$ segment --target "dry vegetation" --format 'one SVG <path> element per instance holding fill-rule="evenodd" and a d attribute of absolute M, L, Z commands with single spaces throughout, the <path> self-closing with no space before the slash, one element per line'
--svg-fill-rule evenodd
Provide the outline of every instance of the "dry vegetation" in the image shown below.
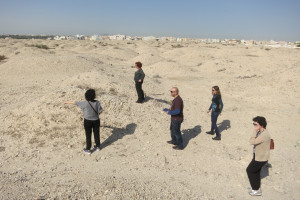
<path fill-rule="evenodd" d="M 3 55 L 0 55 L 0 61 L 2 61 L 6 59 L 7 59 L 7 57 Z"/>

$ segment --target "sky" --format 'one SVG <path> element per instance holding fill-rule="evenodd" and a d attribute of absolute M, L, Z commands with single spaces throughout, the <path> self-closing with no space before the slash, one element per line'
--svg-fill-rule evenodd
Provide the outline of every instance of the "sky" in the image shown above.
<path fill-rule="evenodd" d="M 300 0 L 0 0 L 0 34 L 30 34 L 37 35 L 43 34 L 50 35 L 74 35 L 79 34 L 88 35 L 121 34 L 133 36 L 151 36 L 160 37 L 165 36 L 199 38 L 236 39 L 247 39 L 264 40 L 287 41 L 291 42 L 300 41 Z"/>

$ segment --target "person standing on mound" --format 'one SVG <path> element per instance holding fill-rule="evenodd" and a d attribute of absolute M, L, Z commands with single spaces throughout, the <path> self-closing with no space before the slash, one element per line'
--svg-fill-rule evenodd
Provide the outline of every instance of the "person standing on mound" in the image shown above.
<path fill-rule="evenodd" d="M 212 102 L 207 112 L 208 114 L 212 109 L 211 118 L 211 130 L 205 133 L 209 134 L 214 135 L 214 130 L 216 133 L 216 137 L 212 138 L 214 140 L 221 140 L 221 135 L 218 129 L 217 125 L 217 121 L 219 114 L 220 116 L 223 108 L 223 103 L 222 101 L 221 94 L 220 90 L 218 86 L 214 86 L 213 88 L 212 86 L 212 96 L 213 94 Z"/>
<path fill-rule="evenodd" d="M 249 194 L 252 196 L 261 196 L 262 194 L 261 187 L 261 181 L 260 172 L 262 168 L 268 161 L 270 157 L 270 142 L 271 138 L 269 133 L 266 129 L 267 123 L 265 118 L 260 116 L 256 116 L 258 117 L 253 118 L 253 121 L 254 131 L 249 141 L 252 146 L 253 144 L 253 158 L 252 160 L 249 164 L 246 170 L 249 180 L 251 187 L 250 189 L 249 187 Z"/>
<path fill-rule="evenodd" d="M 177 87 L 173 87 L 170 92 L 171 92 L 171 96 L 174 98 L 171 108 L 168 109 L 168 108 L 163 109 L 163 111 L 167 113 L 169 115 L 171 115 L 171 122 L 170 126 L 171 140 L 169 141 L 167 141 L 167 143 L 175 145 L 173 148 L 173 149 L 178 150 L 183 150 L 183 141 L 181 131 L 180 132 L 181 125 L 183 121 L 183 107 L 184 107 L 182 98 L 179 95 L 179 91 Z"/>
<path fill-rule="evenodd" d="M 142 69 L 141 70 L 142 66 L 142 63 L 140 62 L 136 62 L 135 64 L 137 71 L 135 73 L 134 78 L 136 89 L 138 96 L 138 101 L 137 99 L 136 103 L 143 103 L 144 99 L 145 101 L 144 93 L 142 89 L 143 79 L 144 81 L 145 75 Z"/>
<path fill-rule="evenodd" d="M 99 131 L 100 125 L 100 121 L 99 117 L 100 113 L 102 113 L 103 110 L 98 100 L 95 100 L 96 94 L 94 89 L 90 89 L 86 91 L 85 96 L 86 101 L 81 101 L 71 102 L 73 101 L 64 102 L 64 104 L 71 104 L 76 105 L 81 108 L 82 111 L 84 115 L 84 126 L 86 137 L 86 148 L 83 149 L 84 153 L 89 154 L 93 153 L 90 151 L 91 146 L 91 141 L 92 129 L 94 133 L 94 138 L 96 145 L 95 145 L 93 150 L 100 151 L 100 129 Z"/>

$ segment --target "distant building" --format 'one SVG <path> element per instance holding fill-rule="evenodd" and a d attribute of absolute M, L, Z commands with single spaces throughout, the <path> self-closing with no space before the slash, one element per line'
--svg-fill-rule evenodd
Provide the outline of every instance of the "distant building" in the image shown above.
<path fill-rule="evenodd" d="M 96 35 L 92 35 L 90 38 L 90 40 L 103 40 L 102 36 Z"/>
<path fill-rule="evenodd" d="M 148 36 L 141 38 L 146 41 L 151 40 L 157 40 L 157 38 L 153 36 Z"/>
<path fill-rule="evenodd" d="M 126 38 L 126 36 L 124 35 L 113 35 L 108 37 L 110 38 L 108 39 L 113 40 L 125 40 Z"/>
<path fill-rule="evenodd" d="M 192 40 L 189 38 L 182 38 L 182 42 L 190 42 Z"/>
<path fill-rule="evenodd" d="M 78 40 L 84 40 L 85 38 L 86 37 L 82 35 L 78 35 L 78 34 L 74 37 Z"/>
<path fill-rule="evenodd" d="M 229 44 L 239 44 L 242 42 L 239 40 L 235 39 L 231 39 L 226 42 Z"/>
<path fill-rule="evenodd" d="M 219 43 L 221 41 L 218 39 L 211 39 L 211 42 L 214 43 Z"/>
<path fill-rule="evenodd" d="M 133 40 L 131 36 L 126 36 L 126 39 L 124 40 Z"/>
<path fill-rule="evenodd" d="M 132 37 L 132 40 L 142 40 L 144 38 L 141 37 L 136 36 Z"/>
<path fill-rule="evenodd" d="M 67 40 L 67 36 L 56 36 L 52 39 L 57 40 Z"/>
<path fill-rule="evenodd" d="M 256 44 L 255 40 L 241 40 L 241 43 L 247 45 L 248 46 L 255 45 Z"/>
<path fill-rule="evenodd" d="M 109 40 L 110 39 L 109 36 L 105 35 L 107 36 L 102 36 L 102 39 L 105 40 Z"/>

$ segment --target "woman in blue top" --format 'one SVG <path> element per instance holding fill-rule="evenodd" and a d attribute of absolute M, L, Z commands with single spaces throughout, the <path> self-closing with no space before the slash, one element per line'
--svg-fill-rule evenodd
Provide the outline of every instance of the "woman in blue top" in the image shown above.
<path fill-rule="evenodd" d="M 211 109 L 212 110 L 211 117 L 211 123 L 212 121 L 211 130 L 208 132 L 205 133 L 209 134 L 214 135 L 214 130 L 216 134 L 216 137 L 212 138 L 214 140 L 221 140 L 221 135 L 218 129 L 217 125 L 217 121 L 219 114 L 220 116 L 223 108 L 223 104 L 221 96 L 221 94 L 220 90 L 218 86 L 214 86 L 213 88 L 212 86 L 212 96 L 213 94 L 212 102 L 210 106 L 208 111 L 206 112 L 209 113 Z"/>

